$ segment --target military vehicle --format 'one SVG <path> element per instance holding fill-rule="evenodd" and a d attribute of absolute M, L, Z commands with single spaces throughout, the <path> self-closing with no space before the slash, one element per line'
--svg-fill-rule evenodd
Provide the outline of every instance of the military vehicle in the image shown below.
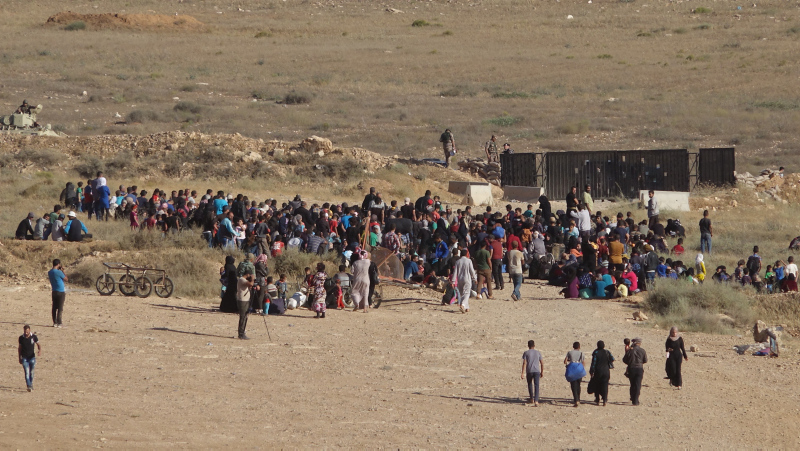
<path fill-rule="evenodd" d="M 49 124 L 42 126 L 37 123 L 36 115 L 42 111 L 42 105 L 37 105 L 36 108 L 32 108 L 28 114 L 22 113 L 17 113 L 5 116 L 0 116 L 0 134 L 9 134 L 25 136 L 47 136 L 59 137 L 63 136 L 52 130 L 51 125 Z"/>

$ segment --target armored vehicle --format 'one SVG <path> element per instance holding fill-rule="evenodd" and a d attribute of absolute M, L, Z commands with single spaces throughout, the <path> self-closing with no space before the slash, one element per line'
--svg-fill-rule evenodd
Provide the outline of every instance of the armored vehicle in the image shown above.
<path fill-rule="evenodd" d="M 0 116 L 0 134 L 9 134 L 25 136 L 47 136 L 60 137 L 60 134 L 52 130 L 50 124 L 43 126 L 39 125 L 36 119 L 36 115 L 42 111 L 42 105 L 37 105 L 36 108 L 30 109 L 30 113 L 17 113 L 5 116 Z"/>

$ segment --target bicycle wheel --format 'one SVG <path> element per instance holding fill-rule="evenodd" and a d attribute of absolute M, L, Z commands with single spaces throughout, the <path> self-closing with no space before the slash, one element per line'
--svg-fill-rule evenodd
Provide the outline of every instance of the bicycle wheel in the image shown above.
<path fill-rule="evenodd" d="M 122 294 L 126 296 L 134 296 L 135 294 L 134 290 L 135 278 L 132 274 L 123 274 L 119 280 L 119 289 Z"/>
<path fill-rule="evenodd" d="M 173 283 L 169 277 L 163 276 L 156 281 L 156 285 L 154 287 L 155 293 L 158 297 L 165 298 L 170 297 L 173 292 L 174 287 Z"/>
<path fill-rule="evenodd" d="M 108 274 L 103 274 L 97 278 L 95 286 L 99 294 L 103 296 L 108 296 L 114 293 L 116 289 L 116 283 L 112 276 Z"/>
<path fill-rule="evenodd" d="M 383 300 L 383 289 L 382 285 L 377 285 L 375 288 L 372 299 L 372 308 L 379 308 Z"/>
<path fill-rule="evenodd" d="M 152 293 L 153 284 L 151 280 L 146 276 L 141 276 L 135 280 L 134 287 L 134 291 L 137 296 L 141 298 L 147 297 Z"/>

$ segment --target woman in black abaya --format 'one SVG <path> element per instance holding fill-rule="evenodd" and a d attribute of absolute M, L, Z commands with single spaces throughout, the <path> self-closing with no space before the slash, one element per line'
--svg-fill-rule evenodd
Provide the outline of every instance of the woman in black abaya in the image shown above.
<path fill-rule="evenodd" d="M 238 313 L 238 309 L 236 297 L 238 277 L 235 263 L 235 258 L 232 256 L 226 256 L 225 265 L 221 273 L 222 279 L 226 288 L 220 304 L 219 311 L 227 313 Z"/>
<path fill-rule="evenodd" d="M 682 389 L 682 381 L 681 368 L 683 359 L 688 361 L 682 337 L 679 335 L 677 327 L 672 327 L 668 338 L 665 345 L 668 355 L 666 363 L 666 370 L 667 376 L 670 380 L 670 385 Z"/>

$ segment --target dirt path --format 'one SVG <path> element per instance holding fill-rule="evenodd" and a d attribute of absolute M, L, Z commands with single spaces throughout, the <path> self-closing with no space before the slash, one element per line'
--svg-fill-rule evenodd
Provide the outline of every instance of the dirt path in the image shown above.
<path fill-rule="evenodd" d="M 555 289 L 526 281 L 523 302 L 474 300 L 469 315 L 439 305 L 438 298 L 418 299 L 419 291 L 386 290 L 392 300 L 368 314 L 332 311 L 324 321 L 305 310 L 267 319 L 272 337 L 269 341 L 261 317 L 250 316 L 247 342 L 234 340 L 237 316 L 210 312 L 210 304 L 181 299 L 102 297 L 92 293 L 68 293 L 64 329 L 52 329 L 49 325 L 49 293 L 44 283 L 34 287 L 1 286 L 3 358 L 0 367 L 0 448 L 82 448 L 92 446 L 124 448 L 220 448 L 229 446 L 284 447 L 431 447 L 662 448 L 800 447 L 796 426 L 798 418 L 798 357 L 795 353 L 775 360 L 737 355 L 730 348 L 748 338 L 684 334 L 687 344 L 700 346 L 702 357 L 693 354 L 684 366 L 685 389 L 675 392 L 664 379 L 663 332 L 628 321 L 631 309 L 621 303 L 557 300 Z M 612 375 L 608 407 L 585 403 L 577 409 L 570 406 L 570 392 L 561 361 L 573 341 L 581 341 L 588 358 L 600 338 L 619 361 Z M 622 362 L 622 338 L 642 335 L 651 362 L 646 367 L 641 407 L 630 406 Z M 540 408 L 523 405 L 528 392 L 519 377 L 521 355 L 531 337 L 546 358 Z M 16 359 L 16 339 L 26 321 L 32 324 L 43 345 L 43 355 L 37 362 L 34 393 L 25 392 L 22 370 Z"/>

